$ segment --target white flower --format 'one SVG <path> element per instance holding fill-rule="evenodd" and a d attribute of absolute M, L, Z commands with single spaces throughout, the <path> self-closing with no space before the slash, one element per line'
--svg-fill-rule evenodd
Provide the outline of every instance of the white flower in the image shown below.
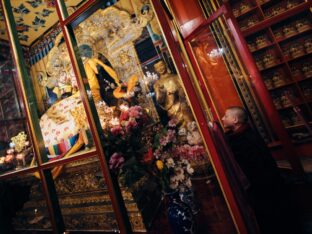
<path fill-rule="evenodd" d="M 188 178 L 185 183 L 185 185 L 189 188 L 193 187 L 192 186 L 192 183 L 190 179 L 191 178 Z"/>
<path fill-rule="evenodd" d="M 181 163 L 184 165 L 188 165 L 189 163 L 187 159 L 182 159 Z"/>
<path fill-rule="evenodd" d="M 174 178 L 170 178 L 170 188 L 175 190 L 176 189 L 177 189 L 179 185 L 178 181 L 173 179 Z"/>
<path fill-rule="evenodd" d="M 189 132 L 188 132 L 187 136 L 187 140 L 190 145 L 198 145 L 202 143 L 202 139 L 200 134 L 196 129 L 195 131 Z"/>
<path fill-rule="evenodd" d="M 192 175 L 194 173 L 194 169 L 192 168 L 190 164 L 187 164 L 186 170 L 188 173 L 188 174 Z"/>
<path fill-rule="evenodd" d="M 175 176 L 176 180 L 181 181 L 179 182 L 183 182 L 184 178 L 185 180 L 184 170 L 181 168 L 176 168 L 175 171 Z"/>
<path fill-rule="evenodd" d="M 166 164 L 168 168 L 173 168 L 175 165 L 174 160 L 172 158 L 168 158 L 166 161 Z"/>
<path fill-rule="evenodd" d="M 194 121 L 187 123 L 187 129 L 192 132 L 193 131 L 195 131 L 197 129 L 196 122 Z"/>
<path fill-rule="evenodd" d="M 186 134 L 186 128 L 180 128 L 178 134 L 178 135 L 183 136 L 187 135 Z"/>

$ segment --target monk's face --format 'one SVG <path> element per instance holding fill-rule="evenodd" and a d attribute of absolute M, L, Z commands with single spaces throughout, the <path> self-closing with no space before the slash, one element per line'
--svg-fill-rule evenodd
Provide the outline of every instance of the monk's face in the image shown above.
<path fill-rule="evenodd" d="M 236 121 L 237 118 L 236 117 L 232 110 L 226 110 L 225 114 L 222 119 L 223 124 L 225 129 L 228 130 L 232 130 L 234 128 Z"/>

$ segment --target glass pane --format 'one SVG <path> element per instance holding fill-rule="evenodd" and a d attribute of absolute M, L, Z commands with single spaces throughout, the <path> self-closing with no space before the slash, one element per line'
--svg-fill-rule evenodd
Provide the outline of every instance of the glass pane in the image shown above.
<path fill-rule="evenodd" d="M 223 116 L 225 109 L 229 106 L 238 106 L 242 105 L 237 95 L 237 92 L 234 85 L 229 72 L 225 63 L 224 58 L 226 52 L 224 48 L 218 46 L 215 40 L 214 34 L 208 28 L 203 31 L 191 41 L 191 47 L 200 69 L 207 87 L 211 94 L 212 99 L 218 112 L 219 116 Z"/>
<path fill-rule="evenodd" d="M 236 233 L 233 223 L 210 162 L 183 88 L 167 46 L 164 40 L 152 7 L 148 2 L 132 4 L 125 0 L 121 0 L 113 6 L 100 8 L 79 23 L 75 22 L 73 30 L 76 39 L 80 58 L 88 81 L 104 135 L 103 145 L 112 175 L 117 175 L 132 226 L 135 231 L 161 231 L 167 233 L 174 231 L 169 224 L 168 218 L 171 214 L 166 215 L 166 207 L 173 204 L 170 198 L 175 195 L 190 205 L 192 209 L 185 208 L 188 215 L 196 217 L 197 226 L 204 233 L 215 233 L 221 229 L 226 233 Z"/>
<path fill-rule="evenodd" d="M 117 232 L 118 228 L 105 180 L 101 171 L 100 164 L 97 157 L 92 157 L 87 159 L 81 160 L 58 167 L 54 168 L 52 171 L 53 177 L 55 177 L 55 185 L 64 222 L 66 231 L 91 231 L 93 230 L 105 232 Z"/>
<path fill-rule="evenodd" d="M 208 27 L 198 34 L 190 43 L 192 52 L 198 66 L 205 85 L 208 90 L 220 121 L 224 115 L 225 111 L 228 106 L 244 106 L 248 110 L 251 117 L 253 126 L 258 130 L 267 143 L 273 140 L 272 130 L 264 118 L 259 105 L 252 90 L 248 75 L 244 66 L 240 61 L 238 50 L 232 42 L 234 39 L 232 33 L 227 24 L 224 16 L 221 16 Z"/>
<path fill-rule="evenodd" d="M 14 170 L 20 170 L 34 165 L 34 154 L 32 144 L 28 130 L 28 126 L 26 121 L 25 112 L 20 93 L 19 94 L 15 67 L 9 45 L 7 36 L 4 32 L 2 35 L 3 40 L 0 41 L 0 174 L 2 174 Z M 5 31 L 5 24 L 0 21 L 0 34 Z"/>
<path fill-rule="evenodd" d="M 65 1 L 65 3 L 67 10 L 69 16 L 74 13 L 77 9 L 84 5 L 87 1 L 88 0 L 70 0 L 68 1 L 69 0 Z"/>
<path fill-rule="evenodd" d="M 51 8 L 50 1 L 11 1 L 11 3 L 20 43 L 22 46 L 26 69 L 27 74 L 23 74 L 28 103 L 31 112 L 33 116 L 32 120 L 35 126 L 41 126 L 35 129 L 37 140 L 41 139 L 40 135 L 42 135 L 45 147 L 46 155 L 42 155 L 43 162 L 69 157 L 80 150 L 93 147 L 93 141 L 86 115 L 77 87 L 77 83 L 66 46 L 60 33 L 61 29 L 57 19 L 55 8 Z M 48 20 L 52 17 L 51 22 Z"/>
<path fill-rule="evenodd" d="M 77 10 L 88 2 L 87 0 L 65 0 L 65 5 L 67 9 L 68 15 L 69 16 L 71 15 Z M 101 0 L 101 5 L 106 6 L 106 7 L 114 5 L 118 0 Z"/>
<path fill-rule="evenodd" d="M 0 209 L 1 215 L 1 232 L 8 233 L 22 232 L 30 230 L 52 231 L 52 227 L 46 201 L 42 189 L 41 182 L 32 174 L 26 174 L 21 177 L 8 180 L 1 182 L 1 205 L 3 209 Z M 11 232 L 6 232 L 4 228 L 12 228 Z"/>

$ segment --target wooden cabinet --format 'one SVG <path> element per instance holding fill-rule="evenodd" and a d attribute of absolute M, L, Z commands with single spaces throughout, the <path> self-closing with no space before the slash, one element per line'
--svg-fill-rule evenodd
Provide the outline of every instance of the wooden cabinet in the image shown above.
<path fill-rule="evenodd" d="M 311 1 L 295 0 L 274 1 L 262 0 L 252 0 L 250 1 L 230 1 L 232 11 L 237 20 L 239 26 L 263 80 L 270 94 L 284 126 L 292 139 L 296 143 L 301 143 L 309 141 L 312 139 L 308 126 L 312 125 L 312 70 L 311 62 L 312 46 L 312 15 L 310 9 L 311 5 Z"/>

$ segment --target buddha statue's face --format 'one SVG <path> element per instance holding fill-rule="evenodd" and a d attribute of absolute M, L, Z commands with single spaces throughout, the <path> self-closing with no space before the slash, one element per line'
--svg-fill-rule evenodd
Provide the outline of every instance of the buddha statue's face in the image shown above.
<path fill-rule="evenodd" d="M 167 68 L 165 63 L 162 61 L 158 62 L 154 65 L 154 67 L 156 72 L 161 75 L 166 73 L 167 72 Z"/>

